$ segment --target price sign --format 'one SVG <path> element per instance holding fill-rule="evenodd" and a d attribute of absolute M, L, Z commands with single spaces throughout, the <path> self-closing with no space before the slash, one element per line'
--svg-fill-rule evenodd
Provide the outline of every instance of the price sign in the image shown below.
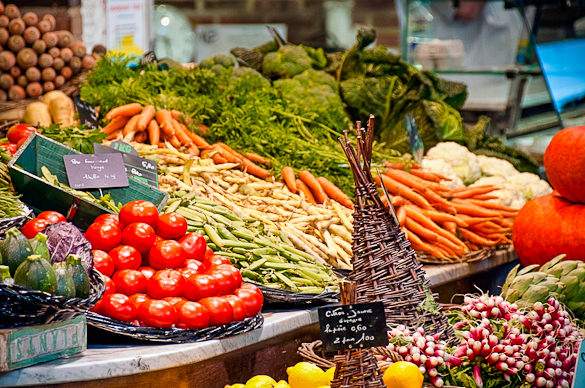
<path fill-rule="evenodd" d="M 576 388 L 585 387 L 585 340 L 581 342 L 578 352 L 578 355 L 576 363 L 573 381 L 571 388 Z"/>
<path fill-rule="evenodd" d="M 321 339 L 323 343 L 323 350 L 327 352 L 333 351 L 381 346 L 386 346 L 388 342 L 386 319 L 382 301 L 372 303 L 356 304 L 319 307 L 318 312 L 321 335 Z"/>
<path fill-rule="evenodd" d="M 114 152 L 120 153 L 122 157 L 126 173 L 126 174 L 142 181 L 154 187 L 158 187 L 157 163 L 149 159 L 142 158 L 138 156 L 136 151 L 131 145 L 120 141 L 112 143 L 112 147 L 108 147 L 94 142 L 94 150 L 96 154 L 106 154 Z"/>
<path fill-rule="evenodd" d="M 98 128 L 99 124 L 98 115 L 94 107 L 90 104 L 82 100 L 78 97 L 74 97 L 74 103 L 76 107 L 79 117 L 80 123 L 86 125 L 87 128 L 93 129 Z"/>
<path fill-rule="evenodd" d="M 64 155 L 63 158 L 70 187 L 74 189 L 91 189 L 104 188 L 125 187 L 129 186 L 128 178 L 125 171 L 121 153 L 111 153 L 109 154 L 88 154 Z"/>

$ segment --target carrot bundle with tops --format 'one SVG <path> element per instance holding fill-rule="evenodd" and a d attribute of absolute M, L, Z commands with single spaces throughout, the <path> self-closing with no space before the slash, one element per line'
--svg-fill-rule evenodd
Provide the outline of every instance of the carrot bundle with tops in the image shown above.
<path fill-rule="evenodd" d="M 407 163 L 386 163 L 387 170 L 379 177 L 375 178 L 377 185 L 383 184 L 390 195 L 391 204 L 395 209 L 400 224 L 415 249 L 439 258 L 458 258 L 470 251 L 509 243 L 513 219 L 517 213 L 517 210 L 488 201 L 495 197 L 489 194 L 499 188 L 492 186 L 467 187 L 453 190 L 439 183 L 446 178 L 438 174 L 423 171 L 416 165 L 410 166 L 410 171 L 406 171 Z M 389 207 L 386 197 L 382 194 L 382 201 Z"/>

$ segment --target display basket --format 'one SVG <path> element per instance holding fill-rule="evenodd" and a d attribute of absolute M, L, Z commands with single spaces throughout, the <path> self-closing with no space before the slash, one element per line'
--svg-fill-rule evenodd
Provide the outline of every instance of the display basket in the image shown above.
<path fill-rule="evenodd" d="M 463 256 L 459 257 L 445 257 L 439 258 L 422 251 L 416 251 L 416 256 L 419 262 L 426 264 L 448 264 L 467 263 L 478 262 L 486 259 L 493 256 L 497 249 L 498 248 L 493 247 L 467 252 Z M 502 248 L 507 250 L 507 246 Z"/>
<path fill-rule="evenodd" d="M 208 340 L 225 338 L 245 333 L 261 327 L 264 321 L 263 315 L 260 313 L 254 317 L 246 319 L 242 321 L 234 322 L 219 326 L 196 330 L 191 330 L 175 328 L 166 328 L 146 327 L 134 325 L 120 321 L 90 311 L 86 311 L 86 316 L 88 325 L 107 332 L 122 336 L 130 337 L 135 340 L 159 342 L 176 343 L 198 342 Z"/>
<path fill-rule="evenodd" d="M 102 206 L 49 183 L 41 178 L 41 167 L 46 166 L 52 174 L 56 176 L 60 183 L 67 184 L 67 175 L 62 156 L 81 153 L 37 133 L 31 135 L 9 162 L 8 166 L 14 188 L 22 195 L 22 200 L 34 208 L 40 210 L 54 210 L 66 215 L 69 220 L 82 229 L 86 229 L 99 215 L 113 212 Z M 136 179 L 129 177 L 129 186 L 124 188 L 116 188 L 102 189 L 103 194 L 109 193 L 115 203 L 125 204 L 134 200 L 146 200 L 155 204 L 161 212 L 168 199 L 168 194 Z M 97 198 L 101 195 L 99 190 L 87 190 Z"/>
<path fill-rule="evenodd" d="M 339 291 L 326 289 L 326 290 L 318 294 L 312 293 L 303 293 L 286 290 L 267 287 L 257 283 L 252 283 L 255 285 L 261 290 L 264 297 L 264 304 L 281 305 L 319 305 L 331 303 L 339 303 Z"/>
<path fill-rule="evenodd" d="M 302 343 L 298 349 L 297 354 L 307 361 L 316 365 L 325 370 L 335 366 L 333 359 L 337 352 L 324 352 L 322 348 L 322 342 L 318 340 L 310 343 Z M 385 347 L 377 347 L 373 348 L 370 348 L 377 361 L 377 365 L 380 372 L 384 372 L 393 362 L 402 361 L 405 359 L 396 352 L 392 351 Z M 433 384 L 424 383 L 423 388 L 434 388 Z M 451 386 L 443 386 L 443 388 L 461 388 L 463 387 Z"/>
<path fill-rule="evenodd" d="M 22 204 L 22 211 L 20 215 L 13 217 L 8 218 L 0 219 L 0 239 L 4 238 L 5 235 L 8 230 L 14 227 L 21 229 L 24 225 L 29 219 L 34 217 L 33 210 L 27 207 L 26 205 Z"/>
<path fill-rule="evenodd" d="M 77 298 L 67 298 L 60 296 L 56 296 L 45 292 L 34 290 L 30 290 L 17 285 L 11 285 L 0 283 L 0 327 L 12 327 L 34 325 L 63 321 L 83 313 L 94 306 L 99 301 L 103 294 L 105 289 L 105 284 L 102 276 L 94 267 L 89 274 L 90 282 L 90 292 L 89 297 L 85 299 Z"/>

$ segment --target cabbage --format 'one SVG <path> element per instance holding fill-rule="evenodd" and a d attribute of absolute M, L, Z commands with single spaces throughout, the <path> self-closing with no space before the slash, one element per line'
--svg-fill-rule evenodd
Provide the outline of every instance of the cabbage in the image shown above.
<path fill-rule="evenodd" d="M 44 232 L 47 237 L 46 244 L 50 254 L 51 263 L 65 262 L 67 257 L 71 254 L 80 255 L 82 264 L 89 274 L 93 266 L 92 244 L 84 237 L 82 232 L 71 223 L 58 223 L 47 226 Z"/>

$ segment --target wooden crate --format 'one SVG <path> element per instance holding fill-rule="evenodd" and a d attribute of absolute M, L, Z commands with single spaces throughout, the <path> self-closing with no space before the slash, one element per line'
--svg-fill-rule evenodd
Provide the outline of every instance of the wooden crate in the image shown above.
<path fill-rule="evenodd" d="M 6 329 L 0 329 L 0 373 L 48 361 L 84 351 L 87 347 L 87 326 L 85 316 L 81 315 L 69 320 L 50 324 Z"/>

